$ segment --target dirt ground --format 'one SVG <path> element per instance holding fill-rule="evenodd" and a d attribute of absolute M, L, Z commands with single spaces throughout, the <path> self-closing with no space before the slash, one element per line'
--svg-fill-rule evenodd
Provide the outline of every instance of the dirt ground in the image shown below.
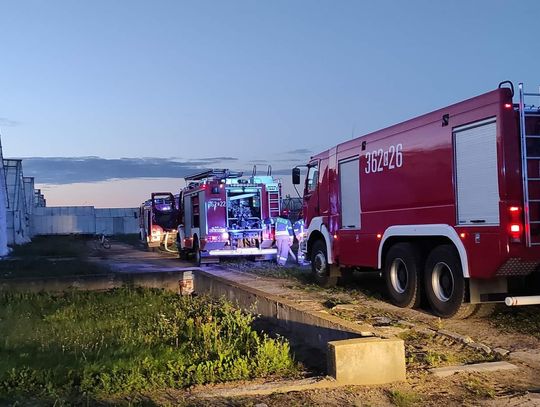
<path fill-rule="evenodd" d="M 352 386 L 281 393 L 281 386 L 272 387 L 273 394 L 241 396 L 242 388 L 252 384 L 234 383 L 211 387 L 214 396 L 208 397 L 210 387 L 203 387 L 182 392 L 167 392 L 157 395 L 147 395 L 142 398 L 151 404 L 209 406 L 254 406 L 261 403 L 270 406 L 348 406 L 384 406 L 441 405 L 540 406 L 540 335 L 528 331 L 508 329 L 494 323 L 494 317 L 474 318 L 463 320 L 442 320 L 432 315 L 426 309 L 414 310 L 397 308 L 385 301 L 380 278 L 376 275 L 358 274 L 345 286 L 324 290 L 309 283 L 309 269 L 296 267 L 279 268 L 268 263 L 240 262 L 233 261 L 210 266 L 234 271 L 241 274 L 259 276 L 266 283 L 271 282 L 283 288 L 282 296 L 291 300 L 312 303 L 315 308 L 354 322 L 372 324 L 377 334 L 397 335 L 406 340 L 407 360 L 407 382 L 382 386 Z M 113 249 L 102 258 L 112 270 L 118 271 L 175 269 L 193 267 L 190 262 L 182 262 L 169 253 L 150 253 L 125 244 L 113 244 Z M 440 379 L 429 373 L 428 368 L 473 363 L 493 360 L 506 360 L 518 366 L 518 370 L 483 373 L 461 373 Z M 510 352 L 506 357 L 472 350 L 457 341 L 437 336 L 431 337 L 414 332 L 409 325 L 403 326 L 403 320 L 420 328 L 443 329 L 471 337 L 476 342 L 484 344 L 493 349 L 502 348 Z M 511 312 L 503 307 L 495 313 Z M 540 320 L 540 308 L 536 307 L 537 315 Z"/>

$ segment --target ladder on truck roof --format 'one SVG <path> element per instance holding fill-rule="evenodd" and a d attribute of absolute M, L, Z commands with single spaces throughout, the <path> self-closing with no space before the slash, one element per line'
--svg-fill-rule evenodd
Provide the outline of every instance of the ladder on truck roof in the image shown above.
<path fill-rule="evenodd" d="M 220 179 L 235 178 L 239 178 L 243 176 L 243 172 L 233 171 L 226 169 L 209 169 L 211 170 L 206 170 L 200 173 L 185 177 L 185 181 L 198 181 L 206 179 Z"/>
<path fill-rule="evenodd" d="M 521 140 L 522 162 L 522 176 L 524 205 L 525 239 L 527 247 L 540 245 L 540 125 L 540 106 L 537 106 L 525 103 L 525 98 L 540 98 L 540 93 L 525 93 L 523 83 L 519 83 L 519 117 Z"/>

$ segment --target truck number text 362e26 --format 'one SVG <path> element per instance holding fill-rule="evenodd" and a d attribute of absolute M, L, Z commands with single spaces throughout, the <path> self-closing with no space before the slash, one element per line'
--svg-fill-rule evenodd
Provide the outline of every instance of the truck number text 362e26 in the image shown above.
<path fill-rule="evenodd" d="M 401 143 L 396 145 L 390 145 L 387 150 L 379 149 L 365 154 L 366 160 L 366 164 L 365 173 L 367 174 L 381 172 L 385 169 L 392 170 L 403 166 L 403 155 L 402 153 L 403 147 Z"/>

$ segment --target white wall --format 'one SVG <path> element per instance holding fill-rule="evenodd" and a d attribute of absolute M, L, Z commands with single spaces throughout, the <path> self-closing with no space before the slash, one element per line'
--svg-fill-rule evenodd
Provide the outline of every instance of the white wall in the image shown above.
<path fill-rule="evenodd" d="M 139 233 L 138 217 L 138 208 L 129 208 L 97 209 L 92 206 L 77 206 L 73 207 L 40 207 L 34 208 L 33 221 L 33 235 L 40 235 L 71 234 L 88 234 L 105 233 L 106 235 Z"/>
<path fill-rule="evenodd" d="M 96 229 L 95 226 L 95 211 L 91 205 L 86 207 L 40 207 L 34 208 L 33 219 L 33 235 L 78 234 L 94 234 Z"/>

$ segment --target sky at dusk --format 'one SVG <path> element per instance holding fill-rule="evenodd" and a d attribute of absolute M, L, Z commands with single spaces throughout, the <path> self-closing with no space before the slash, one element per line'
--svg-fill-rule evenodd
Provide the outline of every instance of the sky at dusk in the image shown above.
<path fill-rule="evenodd" d="M 311 155 L 347 140 L 496 88 L 501 80 L 521 82 L 535 91 L 540 83 L 540 57 L 537 31 L 540 1 L 461 0 L 449 1 L 323 1 L 319 0 L 227 1 L 12 1 L 0 0 L 0 127 L 4 156 L 22 158 L 25 175 L 33 176 L 46 195 L 48 205 L 138 206 L 154 190 L 179 190 L 183 176 L 203 168 L 214 167 L 250 171 L 254 163 L 262 170 L 270 163 L 275 174 L 289 180 L 291 167 L 305 162 Z"/>

